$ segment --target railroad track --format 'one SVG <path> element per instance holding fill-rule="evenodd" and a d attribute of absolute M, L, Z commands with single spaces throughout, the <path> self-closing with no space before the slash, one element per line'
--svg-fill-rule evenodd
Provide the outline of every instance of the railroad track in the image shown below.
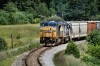
<path fill-rule="evenodd" d="M 53 47 L 46 47 L 42 46 L 42 47 L 32 50 L 25 58 L 23 62 L 23 66 L 41 66 L 40 62 L 39 61 L 39 56 L 45 52 L 46 51 L 52 48 Z"/>

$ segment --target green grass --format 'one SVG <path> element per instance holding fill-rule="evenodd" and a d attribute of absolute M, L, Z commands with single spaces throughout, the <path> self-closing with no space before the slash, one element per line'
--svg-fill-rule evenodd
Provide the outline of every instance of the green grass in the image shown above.
<path fill-rule="evenodd" d="M 13 58 L 9 58 L 5 60 L 0 62 L 0 66 L 11 66 L 13 61 L 14 61 L 15 57 L 11 57 Z"/>
<path fill-rule="evenodd" d="M 14 61 L 16 56 L 25 52 L 34 48 L 38 47 L 40 43 L 39 42 L 39 33 L 40 29 L 39 24 L 26 24 L 24 25 L 0 25 L 0 37 L 4 39 L 7 43 L 8 49 L 4 51 L 0 52 L 0 66 L 11 66 L 12 62 Z M 13 41 L 14 47 L 15 48 L 11 49 L 11 33 L 13 36 Z"/>
<path fill-rule="evenodd" d="M 33 49 L 33 48 L 37 48 L 38 47 L 40 43 L 39 44 L 39 40 L 35 41 L 33 43 L 33 41 L 29 43 L 31 44 L 23 46 L 17 48 L 5 51 L 1 52 L 0 53 L 0 66 L 11 66 L 12 62 L 15 60 L 15 56 L 16 56 L 25 52 Z"/>
<path fill-rule="evenodd" d="M 13 43 L 15 48 L 20 46 L 27 45 L 30 40 L 39 39 L 39 24 L 27 24 L 23 25 L 5 25 L 7 26 L 3 25 L 0 25 L 0 37 L 3 38 L 4 38 L 8 45 L 8 48 L 11 48 L 11 33 L 13 36 Z M 19 37 L 20 36 L 19 40 L 17 37 Z"/>
<path fill-rule="evenodd" d="M 56 66 L 85 66 L 87 65 L 79 60 L 81 59 L 76 58 L 72 55 L 65 55 L 65 51 L 65 50 L 58 53 L 55 55 L 53 60 L 55 65 Z"/>
<path fill-rule="evenodd" d="M 54 56 L 53 60 L 55 64 L 55 66 L 100 66 L 100 59 L 99 59 L 88 54 L 87 51 L 88 48 L 87 45 L 88 47 L 87 43 L 83 43 L 85 44 L 78 44 L 77 47 L 79 49 L 80 53 L 80 58 L 76 58 L 72 55 L 65 55 L 65 50 L 61 51 Z"/>

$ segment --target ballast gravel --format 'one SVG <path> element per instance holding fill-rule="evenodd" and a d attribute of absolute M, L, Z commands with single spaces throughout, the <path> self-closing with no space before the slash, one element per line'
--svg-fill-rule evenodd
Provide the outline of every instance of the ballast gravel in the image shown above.
<path fill-rule="evenodd" d="M 64 44 L 54 47 L 51 49 L 45 52 L 44 54 L 40 55 L 40 59 L 39 57 L 40 62 L 42 65 L 43 66 L 55 66 L 53 60 L 54 55 L 59 52 L 66 49 L 67 45 L 68 44 Z M 87 41 L 83 40 L 81 41 L 77 41 L 76 44 L 82 44 Z"/>
<path fill-rule="evenodd" d="M 15 60 L 12 64 L 12 66 L 23 66 L 23 60 L 25 57 L 26 56 L 31 52 L 29 51 L 26 52 L 22 54 L 17 56 Z"/>

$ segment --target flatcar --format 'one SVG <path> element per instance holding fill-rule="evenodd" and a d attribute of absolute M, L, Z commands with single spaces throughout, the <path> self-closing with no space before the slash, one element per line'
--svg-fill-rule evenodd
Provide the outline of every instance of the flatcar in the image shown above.
<path fill-rule="evenodd" d="M 45 22 L 41 22 L 40 25 L 40 43 L 45 43 L 45 45 L 50 44 L 48 43 L 52 44 L 56 43 L 54 44 L 59 44 L 64 43 L 72 39 L 73 38 L 75 38 L 86 37 L 88 33 L 89 33 L 96 29 L 100 30 L 100 22 L 98 21 L 63 21 L 65 22 L 61 21 L 59 22 L 51 21 L 47 21 Z"/>

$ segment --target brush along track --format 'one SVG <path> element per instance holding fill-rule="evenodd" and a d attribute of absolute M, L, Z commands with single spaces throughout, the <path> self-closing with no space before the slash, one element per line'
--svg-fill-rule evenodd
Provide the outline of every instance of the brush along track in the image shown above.
<path fill-rule="evenodd" d="M 41 47 L 39 48 L 34 50 L 30 52 L 26 58 L 25 59 L 25 64 L 22 66 L 41 66 L 41 64 L 40 64 L 38 59 L 41 54 L 45 52 L 45 51 L 50 49 L 52 47 Z"/>

